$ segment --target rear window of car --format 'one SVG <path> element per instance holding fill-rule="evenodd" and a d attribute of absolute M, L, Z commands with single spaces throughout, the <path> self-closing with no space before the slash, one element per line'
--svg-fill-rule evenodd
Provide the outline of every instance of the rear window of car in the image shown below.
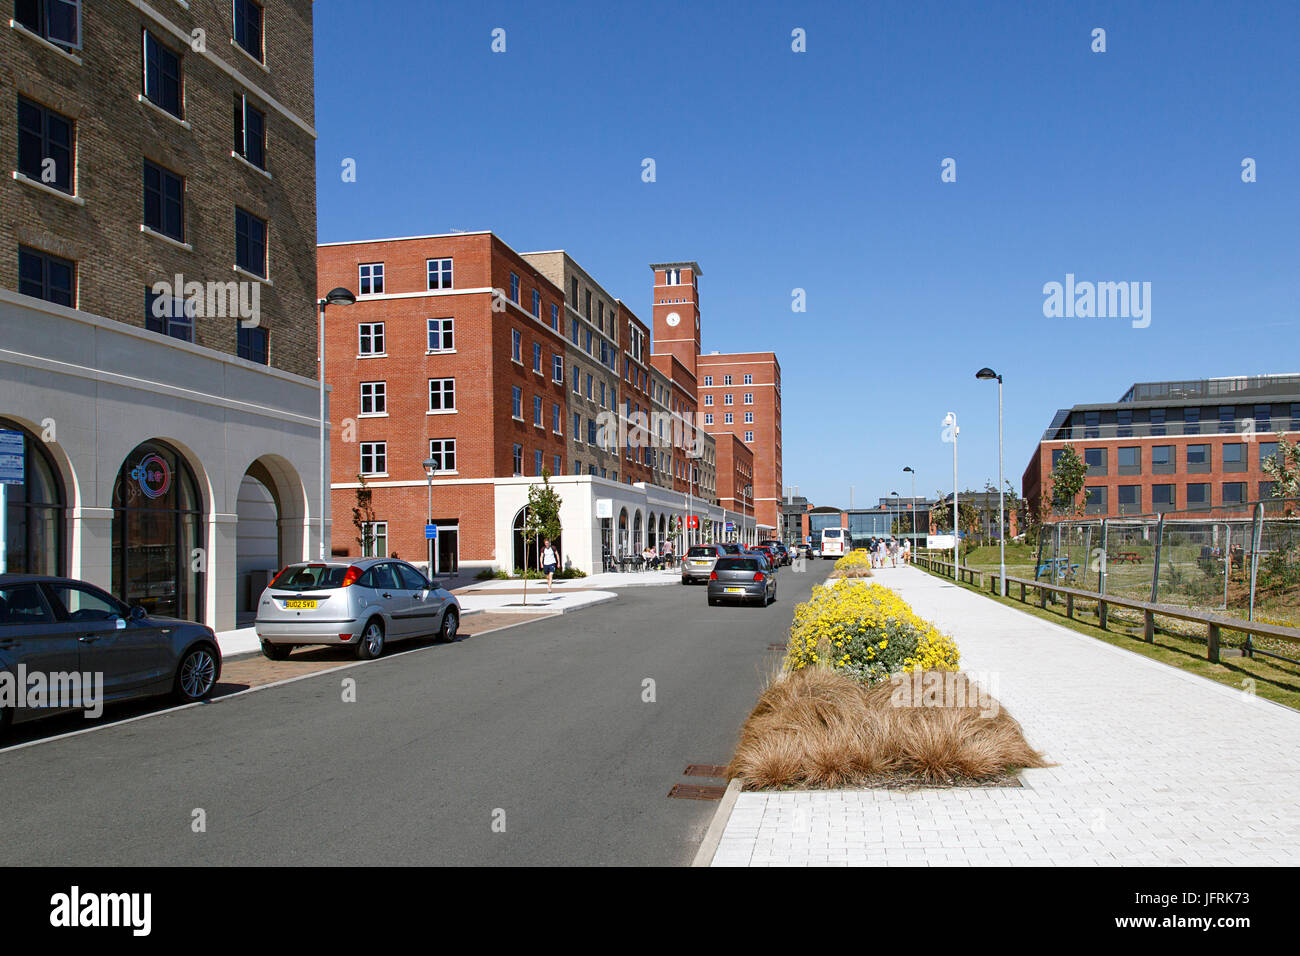
<path fill-rule="evenodd" d="M 688 557 L 715 557 L 717 553 L 714 547 L 708 546 L 692 546 L 688 552 Z"/>
<path fill-rule="evenodd" d="M 730 557 L 720 559 L 715 568 L 716 571 L 755 571 L 759 570 L 759 562 L 752 558 Z"/>
<path fill-rule="evenodd" d="M 24 584 L 0 590 L 0 625 L 37 625 L 54 623 L 54 617 L 41 594 L 39 588 L 34 584 Z"/>
<path fill-rule="evenodd" d="M 339 587 L 347 571 L 347 566 L 329 566 L 321 564 L 297 564 L 288 566 L 273 580 L 271 587 L 284 590 L 295 590 L 299 591 Z"/>

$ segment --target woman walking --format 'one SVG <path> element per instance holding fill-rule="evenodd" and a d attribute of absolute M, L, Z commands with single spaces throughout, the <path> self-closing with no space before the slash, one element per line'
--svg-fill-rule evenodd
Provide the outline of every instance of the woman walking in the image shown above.
<path fill-rule="evenodd" d="M 549 539 L 544 539 L 542 555 L 542 568 L 546 575 L 548 593 L 552 592 L 553 577 L 558 565 L 558 557 Z"/>

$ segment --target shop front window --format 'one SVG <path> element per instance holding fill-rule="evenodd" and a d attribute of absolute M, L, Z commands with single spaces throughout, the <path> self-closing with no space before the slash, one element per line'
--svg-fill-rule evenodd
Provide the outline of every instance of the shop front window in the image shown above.
<path fill-rule="evenodd" d="M 66 573 L 65 550 L 65 500 L 63 486 L 50 454 L 38 438 L 16 423 L 0 418 L 0 545 L 0 573 L 22 573 L 62 576 Z"/>

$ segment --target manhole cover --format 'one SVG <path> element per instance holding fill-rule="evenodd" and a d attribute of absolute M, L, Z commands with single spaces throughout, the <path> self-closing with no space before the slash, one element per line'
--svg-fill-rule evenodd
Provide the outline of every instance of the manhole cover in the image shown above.
<path fill-rule="evenodd" d="M 726 767 L 721 765 L 690 764 L 685 768 L 684 775 L 714 778 L 725 778 L 726 774 Z"/>
<path fill-rule="evenodd" d="M 706 786 L 682 784 L 677 784 L 672 787 L 667 796 L 670 798 L 702 800 L 708 801 L 721 799 L 725 793 L 726 788 L 717 786 Z"/>

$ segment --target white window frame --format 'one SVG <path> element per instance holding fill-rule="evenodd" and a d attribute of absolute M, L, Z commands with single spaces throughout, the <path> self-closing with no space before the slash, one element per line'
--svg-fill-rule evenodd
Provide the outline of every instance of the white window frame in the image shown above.
<path fill-rule="evenodd" d="M 431 439 L 429 443 L 429 455 L 431 459 L 436 455 L 441 456 L 442 467 L 435 469 L 433 474 L 457 474 L 456 451 L 456 438 L 444 438 L 442 439 Z M 451 458 L 451 467 L 446 467 L 446 457 L 449 453 Z"/>
<path fill-rule="evenodd" d="M 455 378 L 450 376 L 445 378 L 429 378 L 429 400 L 428 411 L 432 414 L 446 413 L 456 411 L 455 400 Z M 441 407 L 434 409 L 433 404 L 433 396 L 435 392 L 435 384 L 437 387 L 436 391 L 440 398 Z M 451 405 L 447 405 L 447 395 L 451 395 Z"/>
<path fill-rule="evenodd" d="M 427 348 L 427 353 L 446 353 L 455 351 L 454 318 L 450 317 L 427 318 L 426 335 L 427 333 L 427 344 L 430 338 L 435 336 L 439 345 L 435 347 L 431 345 Z M 451 344 L 444 344 L 449 336 Z"/>
<path fill-rule="evenodd" d="M 359 323 L 358 328 L 358 357 L 382 356 L 386 355 L 385 322 L 375 322 L 373 323 Z M 373 347 L 376 337 L 375 330 L 379 330 L 377 336 L 380 346 L 377 351 Z M 364 350 L 363 345 L 368 340 L 372 347 L 368 350 Z"/>
<path fill-rule="evenodd" d="M 426 282 L 427 290 L 438 290 L 454 288 L 454 258 L 428 258 L 426 262 Z M 439 285 L 433 285 L 432 280 L 435 269 L 437 263 L 437 273 L 439 277 Z M 445 271 L 447 278 L 446 284 L 442 284 L 442 276 Z"/>
<path fill-rule="evenodd" d="M 386 465 L 387 467 L 386 441 L 379 441 L 375 442 L 360 442 L 360 474 L 366 476 L 382 476 L 387 474 Z M 366 465 L 367 456 L 371 459 L 372 470 L 367 470 Z M 377 468 L 372 467 L 382 461 L 382 468 Z"/>
<path fill-rule="evenodd" d="M 384 273 L 384 261 L 376 262 L 362 263 L 358 265 L 358 298 L 383 295 Z M 366 282 L 370 283 L 371 291 L 367 292 L 363 291 Z M 375 289 L 376 279 L 379 289 Z"/>
<path fill-rule="evenodd" d="M 364 381 L 360 383 L 360 395 L 358 417 L 383 417 L 387 415 L 386 402 L 386 381 Z M 368 398 L 371 406 L 369 411 L 365 410 Z"/>

